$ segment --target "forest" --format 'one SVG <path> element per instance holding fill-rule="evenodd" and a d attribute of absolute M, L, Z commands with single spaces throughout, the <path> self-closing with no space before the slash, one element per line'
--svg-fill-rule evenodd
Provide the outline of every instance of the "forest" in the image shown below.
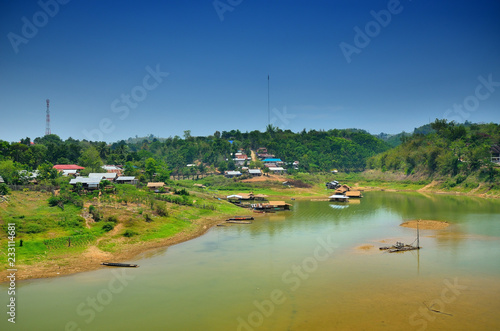
<path fill-rule="evenodd" d="M 170 174 L 211 173 L 218 171 L 231 170 L 236 168 L 231 155 L 241 149 L 250 157 L 252 151 L 264 146 L 271 153 L 286 162 L 289 173 L 293 173 L 292 162 L 299 161 L 301 172 L 318 172 L 336 169 L 343 171 L 362 171 L 366 166 L 366 159 L 391 148 L 388 144 L 365 131 L 356 129 L 333 130 L 323 131 L 312 130 L 295 133 L 289 130 L 283 130 L 269 125 L 265 132 L 255 131 L 242 133 L 238 130 L 216 132 L 212 135 L 203 137 L 193 137 L 188 129 L 182 137 L 156 138 L 151 136 L 144 138 L 132 138 L 109 144 L 105 142 L 80 141 L 70 138 L 62 140 L 56 133 L 33 139 L 27 137 L 12 143 L 0 140 L 0 174 L 7 184 L 21 184 L 28 179 L 19 172 L 23 170 L 40 170 L 39 180 L 54 180 L 57 176 L 57 172 L 51 168 L 55 164 L 77 164 L 86 168 L 82 173 L 84 175 L 89 172 L 103 172 L 101 166 L 105 164 L 124 165 L 125 175 L 136 175 L 145 181 L 151 179 L 154 173 L 156 179 L 161 180 L 169 179 Z M 250 166 L 262 166 L 258 163 L 248 162 Z M 189 163 L 197 166 L 187 167 Z"/>
<path fill-rule="evenodd" d="M 100 166 L 106 164 L 123 165 L 125 175 L 138 176 L 142 182 L 153 180 L 167 181 L 172 173 L 185 175 L 213 173 L 236 169 L 232 154 L 240 150 L 250 156 L 251 152 L 263 147 L 270 153 L 283 160 L 288 173 L 301 172 L 313 173 L 330 171 L 334 169 L 346 172 L 358 172 L 368 169 L 401 172 L 408 176 L 417 176 L 428 179 L 443 177 L 454 177 L 458 183 L 474 173 L 482 181 L 494 181 L 499 179 L 498 168 L 491 161 L 491 147 L 500 144 L 500 126 L 494 123 L 478 124 L 467 122 L 463 124 L 436 119 L 433 123 L 417 128 L 412 134 L 404 133 L 393 136 L 374 136 L 361 129 L 304 130 L 296 133 L 269 125 L 264 133 L 259 131 L 243 132 L 236 130 L 216 132 L 212 135 L 194 137 L 188 129 L 182 137 L 157 138 L 152 136 L 131 138 L 110 144 L 70 138 L 63 140 L 54 133 L 32 140 L 28 137 L 16 142 L 0 141 L 0 174 L 7 184 L 24 184 L 29 179 L 25 174 L 39 169 L 39 180 L 49 180 L 54 184 L 59 174 L 52 168 L 54 164 L 77 164 L 86 168 L 81 175 L 91 172 L 104 172 Z M 263 167 L 261 162 L 247 161 L 249 167 Z M 295 169 L 291 164 L 299 160 L 299 168 Z"/>

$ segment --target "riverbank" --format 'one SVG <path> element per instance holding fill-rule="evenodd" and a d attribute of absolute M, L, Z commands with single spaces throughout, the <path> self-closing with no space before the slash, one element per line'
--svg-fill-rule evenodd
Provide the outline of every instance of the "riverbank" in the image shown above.
<path fill-rule="evenodd" d="M 128 261 L 142 254 L 162 248 L 166 248 L 198 237 L 204 234 L 212 227 L 223 222 L 230 215 L 220 215 L 216 217 L 207 217 L 192 221 L 195 227 L 190 230 L 180 232 L 170 237 L 151 241 L 142 241 L 130 244 L 125 242 L 121 245 L 117 247 L 115 252 L 110 252 L 102 250 L 96 245 L 90 246 L 79 254 L 64 254 L 55 259 L 46 260 L 29 265 L 18 265 L 16 276 L 17 280 L 58 277 L 83 272 L 95 270 L 107 267 L 101 265 L 102 262 L 121 262 Z M 0 273 L 0 279 L 5 280 L 8 273 L 6 269 Z"/>
<path fill-rule="evenodd" d="M 26 263 L 17 263 L 18 272 L 16 276 L 18 280 L 41 278 L 56 277 L 103 268 L 100 263 L 105 262 L 121 262 L 128 261 L 150 251 L 170 246 L 196 238 L 204 234 L 213 226 L 217 225 L 230 216 L 248 212 L 221 201 L 213 198 L 235 193 L 234 190 L 227 189 L 214 191 L 201 190 L 194 193 L 195 199 L 209 203 L 217 202 L 217 210 L 205 211 L 195 208 L 178 206 L 169 204 L 170 221 L 161 223 L 161 218 L 152 223 L 147 223 L 142 220 L 140 226 L 131 227 L 138 231 L 138 235 L 132 238 L 123 237 L 123 231 L 131 226 L 131 214 L 142 218 L 144 206 L 136 206 L 132 203 L 107 206 L 101 209 L 106 215 L 118 215 L 122 219 L 110 232 L 100 235 L 96 242 L 79 250 L 63 250 L 59 253 L 50 251 L 44 247 L 46 251 L 36 255 Z M 252 191 L 256 194 L 266 194 L 270 200 L 304 200 L 327 197 L 332 191 L 325 188 L 323 178 L 317 179 L 310 183 L 310 187 L 303 188 L 283 186 L 282 181 L 288 177 L 273 178 L 274 184 L 265 181 L 251 182 L 252 186 L 246 189 L 240 186 L 236 189 L 242 192 Z M 359 177 L 341 179 L 342 175 L 337 177 L 340 182 L 350 185 L 353 190 L 372 191 L 414 192 L 444 194 L 458 194 L 499 199 L 500 195 L 488 194 L 478 190 L 471 192 L 446 192 L 440 191 L 435 183 L 419 183 L 381 182 L 375 187 L 373 181 L 363 181 Z M 46 205 L 47 194 L 24 192 L 19 194 L 18 200 L 41 200 L 40 205 Z M 103 225 L 95 223 L 88 224 L 87 218 L 87 228 L 95 230 Z M 0 280 L 5 281 L 8 273 L 6 268 L 0 272 Z M 2 248 L 6 246 L 5 236 L 0 241 Z M 33 213 L 39 213 L 41 207 L 37 206 Z M 181 227 L 175 222 L 184 222 L 186 226 Z M 165 226 L 173 226 L 173 229 L 165 230 Z M 120 210 L 122 214 L 116 214 L 115 210 Z M 332 175 L 324 175 L 330 178 L 336 178 Z M 71 212 L 71 208 L 66 208 L 66 212 Z M 263 215 L 253 214 L 255 218 Z M 192 183 L 185 183 L 187 188 L 188 184 L 192 187 Z M 33 234 L 24 239 L 33 238 Z M 4 203 L 0 208 L 7 208 Z M 47 234 L 52 236 L 52 231 Z"/>

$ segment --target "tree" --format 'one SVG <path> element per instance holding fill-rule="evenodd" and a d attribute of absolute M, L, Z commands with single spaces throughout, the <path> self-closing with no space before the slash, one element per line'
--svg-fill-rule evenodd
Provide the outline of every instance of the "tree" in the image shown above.
<path fill-rule="evenodd" d="M 158 168 L 156 160 L 152 158 L 148 158 L 146 161 L 145 166 L 145 172 L 147 177 L 151 182 L 156 172 L 157 173 L 158 172 Z"/>
<path fill-rule="evenodd" d="M 21 164 L 18 163 L 11 160 L 8 160 L 4 161 L 0 161 L 0 175 L 4 180 L 7 184 L 17 184 L 19 181 L 19 171 L 23 169 L 22 168 Z"/>
<path fill-rule="evenodd" d="M 136 166 L 131 162 L 129 161 L 128 163 L 127 161 L 124 167 L 124 175 L 127 176 L 136 176 L 138 175 L 138 171 Z"/>
<path fill-rule="evenodd" d="M 92 146 L 88 146 L 83 152 L 78 160 L 79 161 L 79 165 L 85 167 L 90 172 L 98 172 L 96 173 L 104 172 L 102 168 L 103 163 L 96 148 Z"/>
<path fill-rule="evenodd" d="M 39 173 L 38 178 L 41 180 L 55 180 L 59 175 L 59 174 L 58 170 L 53 168 L 53 164 L 48 162 L 46 162 L 38 166 Z"/>

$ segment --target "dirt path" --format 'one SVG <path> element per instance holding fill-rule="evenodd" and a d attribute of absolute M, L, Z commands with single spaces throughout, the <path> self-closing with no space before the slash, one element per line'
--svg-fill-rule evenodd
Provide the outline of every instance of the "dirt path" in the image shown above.
<path fill-rule="evenodd" d="M 257 161 L 258 159 L 256 154 L 252 149 L 251 152 L 251 157 L 252 161 Z"/>
<path fill-rule="evenodd" d="M 432 181 L 432 182 L 425 186 L 417 190 L 419 192 L 431 191 L 432 188 L 441 183 L 438 181 Z"/>

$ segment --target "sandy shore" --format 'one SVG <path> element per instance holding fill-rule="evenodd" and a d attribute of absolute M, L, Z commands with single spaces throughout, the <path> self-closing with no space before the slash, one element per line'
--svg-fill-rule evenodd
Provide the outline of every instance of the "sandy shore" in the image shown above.
<path fill-rule="evenodd" d="M 416 229 L 418 225 L 419 230 L 420 229 L 425 230 L 438 230 L 443 229 L 449 226 L 450 224 L 444 221 L 426 220 L 410 220 L 412 221 L 407 221 L 401 224 L 399 226 Z"/>

